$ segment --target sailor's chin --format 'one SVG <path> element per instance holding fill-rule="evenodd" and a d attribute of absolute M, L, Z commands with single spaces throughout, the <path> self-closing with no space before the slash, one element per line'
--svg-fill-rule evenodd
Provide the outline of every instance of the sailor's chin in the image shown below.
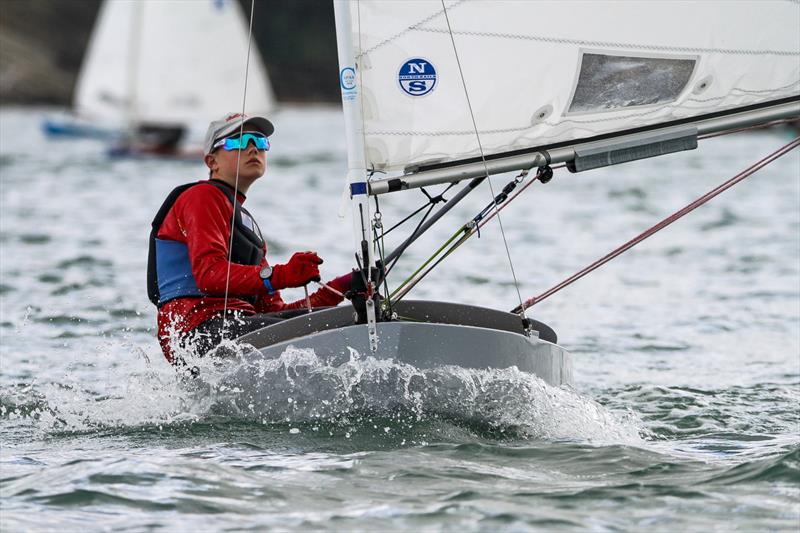
<path fill-rule="evenodd" d="M 250 167 L 248 168 L 240 169 L 239 176 L 240 178 L 250 180 L 254 180 L 264 175 L 264 170 L 261 168 L 256 168 Z"/>

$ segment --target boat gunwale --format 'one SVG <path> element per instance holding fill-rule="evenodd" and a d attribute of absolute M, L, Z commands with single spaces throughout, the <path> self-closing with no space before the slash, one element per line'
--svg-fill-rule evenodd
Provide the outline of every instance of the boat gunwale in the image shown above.
<path fill-rule="evenodd" d="M 416 322 L 460 326 L 469 326 L 508 332 L 527 336 L 519 315 L 499 310 L 465 304 L 436 301 L 408 300 L 395 303 L 393 307 L 398 318 L 389 322 Z M 239 337 L 236 342 L 249 344 L 259 349 L 328 330 L 357 325 L 352 307 L 332 307 L 289 318 L 275 324 L 269 325 Z M 533 330 L 538 331 L 540 340 L 557 345 L 557 335 L 548 325 L 536 320 L 531 320 Z M 381 322 L 378 326 L 379 333 Z"/>

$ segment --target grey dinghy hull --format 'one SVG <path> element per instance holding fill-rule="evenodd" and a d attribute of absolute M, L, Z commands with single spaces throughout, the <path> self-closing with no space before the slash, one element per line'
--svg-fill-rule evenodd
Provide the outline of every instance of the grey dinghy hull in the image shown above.
<path fill-rule="evenodd" d="M 525 336 L 518 315 L 479 307 L 439 302 L 406 301 L 397 303 L 394 309 L 400 318 L 394 321 L 378 323 L 379 344 L 376 354 L 370 351 L 366 325 L 354 323 L 352 308 L 346 307 L 327 309 L 291 318 L 240 337 L 237 341 L 255 347 L 259 352 L 248 357 L 278 358 L 289 346 L 299 349 L 313 349 L 317 357 L 331 365 L 342 364 L 350 359 L 354 350 L 362 357 L 371 356 L 382 359 L 390 359 L 422 368 L 452 365 L 475 369 L 516 367 L 520 370 L 534 374 L 550 385 L 572 384 L 572 356 L 556 343 L 555 333 L 547 325 L 534 321 L 534 327 L 540 335 Z"/>

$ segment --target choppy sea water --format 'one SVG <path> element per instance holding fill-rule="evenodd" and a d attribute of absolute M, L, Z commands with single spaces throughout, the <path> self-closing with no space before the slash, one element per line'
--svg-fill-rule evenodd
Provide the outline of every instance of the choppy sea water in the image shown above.
<path fill-rule="evenodd" d="M 177 184 L 205 176 L 201 163 L 106 159 L 103 145 L 95 141 L 45 142 L 37 127 L 48 111 L 5 108 L 0 117 L 0 530 L 238 530 L 278 528 L 485 530 L 798 530 L 800 513 L 800 152 L 793 152 L 623 256 L 534 308 L 534 316 L 554 327 L 562 345 L 574 354 L 575 387 L 558 389 L 516 370 L 421 369 L 362 356 L 336 367 L 326 366 L 313 352 L 290 350 L 262 372 L 274 392 L 272 404 L 253 406 L 241 401 L 243 392 L 213 387 L 226 368 L 210 368 L 208 387 L 185 387 L 164 361 L 154 337 L 155 314 L 144 293 L 148 224 L 166 193 Z M 700 150 L 574 175 L 560 171 L 549 185 L 535 185 L 501 214 L 523 297 L 537 294 L 790 140 L 789 130 L 771 130 L 703 141 Z M 265 232 L 273 262 L 285 261 L 293 250 L 315 249 L 324 257 L 323 274 L 332 277 L 351 268 L 350 222 L 337 218 L 345 168 L 341 118 L 334 109 L 295 109 L 278 114 L 268 176 L 252 188 L 247 204 Z M 518 303 L 498 227 L 490 224 L 415 289 L 415 296 L 510 309 Z M 490 200 L 484 185 L 410 250 L 395 284 Z M 386 224 L 425 202 L 420 192 L 380 200 Z M 493 178 L 496 190 L 514 176 Z"/>

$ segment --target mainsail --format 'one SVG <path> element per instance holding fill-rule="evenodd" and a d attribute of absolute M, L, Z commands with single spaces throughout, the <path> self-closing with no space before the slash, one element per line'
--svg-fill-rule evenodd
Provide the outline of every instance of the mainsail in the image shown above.
<path fill-rule="evenodd" d="M 608 135 L 784 101 L 796 103 L 800 90 L 800 2 L 781 0 L 710 0 L 657 2 L 474 0 L 419 1 L 361 0 L 350 5 L 352 40 L 358 70 L 366 168 L 392 173 L 513 155 L 540 147 L 582 142 Z"/>
<path fill-rule="evenodd" d="M 356 256 L 367 291 L 366 318 L 372 351 L 377 347 L 375 289 L 383 278 L 379 268 L 373 273 L 373 239 L 381 240 L 381 217 L 371 218 L 368 197 L 404 189 L 474 178 L 431 216 L 425 215 L 411 235 L 391 254 L 380 253 L 379 267 L 394 263 L 410 244 L 491 174 L 517 170 L 520 182 L 533 167 L 540 167 L 534 180 L 548 181 L 552 175 L 551 163 L 565 163 L 571 171 L 580 171 L 695 148 L 701 136 L 800 117 L 800 2 L 783 0 L 618 1 L 424 0 L 334 0 L 342 96 L 348 147 L 348 175 L 356 241 Z M 499 205 L 519 181 L 515 179 L 472 221 L 460 229 L 390 296 L 402 298 L 418 281 L 485 223 L 484 215 Z M 519 310 L 525 323 L 521 294 Z M 429 197 L 432 209 L 439 197 Z"/>
<path fill-rule="evenodd" d="M 90 118 L 121 122 L 186 123 L 205 117 L 219 116 L 230 110 L 232 96 L 243 94 L 245 62 L 248 50 L 248 26 L 236 0 L 106 0 L 101 8 L 77 84 L 74 106 L 78 114 Z M 274 108 L 274 99 L 265 69 L 256 47 L 251 47 L 247 88 L 247 109 L 263 113 Z"/>

